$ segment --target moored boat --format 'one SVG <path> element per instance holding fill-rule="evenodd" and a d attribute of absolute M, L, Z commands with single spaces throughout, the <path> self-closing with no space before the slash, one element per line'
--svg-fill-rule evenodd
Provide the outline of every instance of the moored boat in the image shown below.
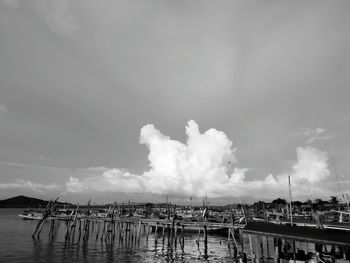
<path fill-rule="evenodd" d="M 228 231 L 228 227 L 227 227 L 222 224 L 217 224 L 198 222 L 199 223 L 180 222 L 182 223 L 178 222 L 174 224 L 177 226 L 178 231 L 182 231 L 182 226 L 183 228 L 184 233 L 196 233 L 204 231 L 204 224 L 206 227 L 208 235 L 209 234 L 227 235 Z M 156 228 L 159 232 L 163 231 L 163 227 L 165 232 L 170 231 L 171 231 L 171 221 L 167 220 L 163 221 L 165 222 L 160 222 L 153 224 L 150 225 L 152 229 L 152 232 L 156 231 Z"/>
<path fill-rule="evenodd" d="M 26 210 L 21 214 L 18 216 L 25 220 L 39 220 L 43 218 L 43 216 L 42 212 L 38 211 L 30 210 Z"/>
<path fill-rule="evenodd" d="M 249 222 L 243 230 L 243 234 L 248 236 L 249 242 L 250 258 L 255 261 L 264 260 L 268 260 L 274 258 L 276 263 L 281 262 L 296 262 L 300 261 L 305 262 L 350 262 L 350 244 L 349 233 L 342 231 L 332 229 L 324 229 L 296 226 L 292 226 L 262 222 Z"/>

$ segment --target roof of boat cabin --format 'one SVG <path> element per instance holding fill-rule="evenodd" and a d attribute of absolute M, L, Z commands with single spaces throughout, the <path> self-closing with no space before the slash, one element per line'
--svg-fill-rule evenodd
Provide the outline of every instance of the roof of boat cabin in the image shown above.
<path fill-rule="evenodd" d="M 284 239 L 306 242 L 313 243 L 327 244 L 331 245 L 344 246 L 350 246 L 350 232 L 339 230 L 331 230 L 319 229 L 310 227 L 292 226 L 262 222 L 248 222 L 248 223 L 243 230 L 244 233 L 249 234 L 262 235 Z"/>

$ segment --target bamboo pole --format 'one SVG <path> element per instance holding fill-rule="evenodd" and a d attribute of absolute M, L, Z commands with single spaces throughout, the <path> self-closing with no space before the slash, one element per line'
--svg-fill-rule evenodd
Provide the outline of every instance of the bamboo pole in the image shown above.
<path fill-rule="evenodd" d="M 171 244 L 173 244 L 174 227 L 175 226 L 176 210 L 176 205 L 175 203 L 173 210 L 173 217 L 171 231 Z"/>
<path fill-rule="evenodd" d="M 184 240 L 184 225 L 182 225 L 181 233 L 182 235 L 182 251 L 184 254 L 184 249 L 185 245 Z"/>
<path fill-rule="evenodd" d="M 205 256 L 209 255 L 207 254 L 208 248 L 208 241 L 207 230 L 207 226 L 208 225 L 204 224 L 204 252 Z"/>
<path fill-rule="evenodd" d="M 155 249 L 157 246 L 157 238 L 158 224 L 160 222 L 157 222 L 155 228 L 154 238 L 155 240 Z"/>
<path fill-rule="evenodd" d="M 175 224 L 175 236 L 174 234 L 175 238 L 174 240 L 175 244 L 174 243 L 175 246 L 175 251 L 177 248 L 177 224 Z"/>
<path fill-rule="evenodd" d="M 138 237 L 138 245 L 140 242 L 140 234 L 142 221 L 140 219 L 138 229 L 138 235 L 137 233 Z"/>
<path fill-rule="evenodd" d="M 252 238 L 250 234 L 248 235 L 249 241 L 250 250 L 252 261 L 253 263 L 254 260 L 254 253 L 253 249 Z"/>
<path fill-rule="evenodd" d="M 255 236 L 255 240 L 256 254 L 256 263 L 259 263 L 260 262 L 260 258 L 259 247 L 258 236 Z"/>

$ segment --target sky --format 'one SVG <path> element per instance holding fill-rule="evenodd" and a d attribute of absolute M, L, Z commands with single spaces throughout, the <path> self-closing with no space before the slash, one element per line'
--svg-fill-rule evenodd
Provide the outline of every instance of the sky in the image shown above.
<path fill-rule="evenodd" d="M 187 203 L 191 198 L 198 203 L 206 195 L 212 204 L 219 204 L 288 198 L 288 175 L 291 179 L 292 198 L 301 200 L 350 195 L 350 132 L 349 56 L 350 52 L 350 2 L 346 0 L 326 1 L 259 1 L 153 0 L 147 1 L 125 0 L 27 0 L 0 0 L 0 200 L 21 194 L 46 199 L 58 197 L 63 201 L 85 203 L 89 198 L 98 203 L 133 201 L 164 202 L 167 195 L 172 202 Z"/>

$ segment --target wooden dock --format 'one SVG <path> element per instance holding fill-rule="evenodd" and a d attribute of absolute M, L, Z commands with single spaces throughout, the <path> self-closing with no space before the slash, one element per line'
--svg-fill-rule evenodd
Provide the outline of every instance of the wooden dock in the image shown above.
<path fill-rule="evenodd" d="M 237 258 L 239 249 L 237 238 L 242 236 L 242 229 L 245 225 L 239 224 L 218 223 L 206 222 L 187 222 L 183 220 L 176 220 L 175 212 L 177 207 L 174 206 L 172 219 L 146 219 L 137 217 L 117 216 L 114 209 L 110 217 L 106 218 L 100 218 L 93 216 L 88 213 L 85 217 L 78 217 L 78 205 L 74 214 L 65 220 L 52 216 L 54 213 L 55 200 L 48 204 L 43 214 L 43 218 L 39 221 L 32 238 L 39 239 L 44 224 L 49 224 L 49 240 L 53 240 L 57 234 L 60 227 L 65 233 L 64 237 L 66 244 L 74 244 L 82 242 L 83 248 L 86 247 L 89 241 L 100 242 L 108 244 L 112 244 L 116 243 L 124 245 L 131 245 L 138 246 L 142 236 L 148 242 L 150 235 L 153 235 L 154 246 L 157 247 L 158 240 L 162 240 L 163 245 L 166 241 L 168 249 L 175 250 L 179 247 L 184 254 L 186 245 L 184 235 L 188 232 L 197 233 L 197 237 L 196 242 L 199 250 L 200 243 L 204 243 L 204 255 L 208 254 L 208 238 L 212 235 L 217 234 L 227 236 L 228 244 L 228 248 L 233 251 L 234 258 Z"/>

